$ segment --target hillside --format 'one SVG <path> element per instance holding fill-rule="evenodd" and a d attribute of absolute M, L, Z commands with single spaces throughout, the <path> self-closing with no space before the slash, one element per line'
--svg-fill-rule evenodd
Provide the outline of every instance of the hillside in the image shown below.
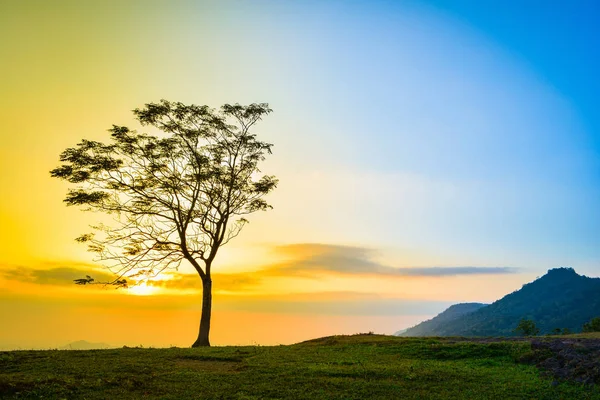
<path fill-rule="evenodd" d="M 429 320 L 427 320 L 412 328 L 401 331 L 395 333 L 396 336 L 441 336 L 438 332 L 442 331 L 444 327 L 450 322 L 464 315 L 475 311 L 486 306 L 486 304 L 480 303 L 462 303 L 453 305 L 435 317 Z"/>
<path fill-rule="evenodd" d="M 579 275 L 571 268 L 550 269 L 547 274 L 516 291 L 491 304 L 449 320 L 444 314 L 451 310 L 453 306 L 433 319 L 417 325 L 405 331 L 401 336 L 509 336 L 514 335 L 513 331 L 521 318 L 532 319 L 540 329 L 542 334 L 549 333 L 556 328 L 567 328 L 574 332 L 580 332 L 583 324 L 594 317 L 600 316 L 600 278 L 591 278 Z"/>

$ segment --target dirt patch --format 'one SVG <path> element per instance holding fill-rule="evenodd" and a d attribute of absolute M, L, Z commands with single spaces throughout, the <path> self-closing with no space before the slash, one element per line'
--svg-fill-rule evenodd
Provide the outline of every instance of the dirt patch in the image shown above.
<path fill-rule="evenodd" d="M 28 382 L 12 381 L 8 381 L 0 380 L 0 397 L 4 398 L 4 396 L 17 395 L 21 393 L 26 393 L 36 386 L 32 383 Z"/>
<path fill-rule="evenodd" d="M 531 341 L 531 338 L 525 337 L 438 337 L 438 339 L 442 340 L 446 343 L 458 343 L 467 342 L 487 344 L 487 343 L 510 342 L 527 342 Z"/>
<path fill-rule="evenodd" d="M 570 380 L 591 385 L 600 384 L 600 339 L 587 339 L 570 338 L 566 339 L 542 340 L 533 339 L 531 342 L 532 353 L 520 361 L 534 364 L 543 371 L 547 375 L 553 376 L 556 380 Z"/>

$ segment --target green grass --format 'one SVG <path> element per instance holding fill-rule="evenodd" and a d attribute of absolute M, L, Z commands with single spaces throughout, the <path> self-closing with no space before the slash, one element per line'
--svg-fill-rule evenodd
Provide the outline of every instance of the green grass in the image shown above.
<path fill-rule="evenodd" d="M 403 338 L 375 335 L 356 335 L 324 338 L 289 346 L 259 347 L 219 347 L 196 349 L 179 348 L 159 349 L 128 349 L 73 351 L 17 351 L 0 353 L 0 398 L 130 399 L 149 398 L 172 399 L 379 399 L 600 399 L 600 390 L 565 381 L 553 386 L 552 379 L 543 377 L 534 366 L 521 364 L 514 361 L 531 351 L 529 342 L 506 342 L 482 343 L 436 338 Z"/>

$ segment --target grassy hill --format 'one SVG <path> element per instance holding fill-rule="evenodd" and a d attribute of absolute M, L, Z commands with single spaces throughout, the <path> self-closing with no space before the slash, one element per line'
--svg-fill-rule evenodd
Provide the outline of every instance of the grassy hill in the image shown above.
<path fill-rule="evenodd" d="M 405 338 L 375 335 L 355 335 L 323 338 L 289 346 L 257 347 L 235 347 L 147 349 L 135 348 L 77 351 L 22 351 L 0 352 L 0 398 L 137 399 L 141 398 L 180 399 L 388 399 L 392 398 L 415 399 L 600 399 L 600 389 L 569 382 L 553 382 L 552 378 L 545 378 L 535 366 L 515 362 L 531 353 L 531 344 L 526 341 L 499 342 L 469 341 L 445 338 Z"/>
<path fill-rule="evenodd" d="M 489 305 L 481 307 L 453 318 L 444 318 L 445 312 L 432 319 L 404 331 L 400 336 L 509 336 L 514 335 L 513 331 L 521 318 L 532 319 L 543 334 L 551 333 L 554 328 L 567 328 L 573 332 L 580 332 L 583 324 L 600 315 L 600 278 L 591 278 L 579 275 L 572 268 L 558 268 L 549 270 L 547 274 L 516 291 Z"/>

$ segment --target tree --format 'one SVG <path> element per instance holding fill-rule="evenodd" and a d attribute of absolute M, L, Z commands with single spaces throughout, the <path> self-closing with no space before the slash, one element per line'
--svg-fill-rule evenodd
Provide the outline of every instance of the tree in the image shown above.
<path fill-rule="evenodd" d="M 595 317 L 588 322 L 583 325 L 583 332 L 600 332 L 600 317 Z"/>
<path fill-rule="evenodd" d="M 551 332 L 552 335 L 566 335 L 571 334 L 571 332 L 569 328 L 554 328 Z"/>
<path fill-rule="evenodd" d="M 526 336 L 534 336 L 538 335 L 540 331 L 539 330 L 534 322 L 534 321 L 528 319 L 522 318 L 519 322 L 517 326 L 514 331 L 515 333 L 520 334 Z"/>
<path fill-rule="evenodd" d="M 197 271 L 202 283 L 202 312 L 198 337 L 191 347 L 210 346 L 209 337 L 212 300 L 211 270 L 219 248 L 238 235 L 247 222 L 246 215 L 272 207 L 262 198 L 277 186 L 277 178 L 267 175 L 260 176 L 259 164 L 271 150 L 271 144 L 260 141 L 249 131 L 255 124 L 272 111 L 267 104 L 236 105 L 224 104 L 218 112 L 206 106 L 189 105 L 163 100 L 132 111 L 140 124 L 163 131 L 160 136 L 138 133 L 124 126 L 113 125 L 109 144 L 84 139 L 75 147 L 66 149 L 60 156 L 61 165 L 51 171 L 51 175 L 77 185 L 69 190 L 64 200 L 68 205 L 84 206 L 84 210 L 101 211 L 114 216 L 113 226 L 99 225 L 94 227 L 96 232 L 82 235 L 75 240 L 88 243 L 88 247 L 116 276 L 113 284 L 126 285 L 126 279 L 146 279 L 156 276 L 168 268 L 177 268 L 185 260 Z M 83 284 L 92 282 L 93 278 L 87 277 L 76 283 Z"/>
<path fill-rule="evenodd" d="M 562 332 L 561 328 L 554 328 L 551 332 L 552 335 L 560 335 Z"/>

